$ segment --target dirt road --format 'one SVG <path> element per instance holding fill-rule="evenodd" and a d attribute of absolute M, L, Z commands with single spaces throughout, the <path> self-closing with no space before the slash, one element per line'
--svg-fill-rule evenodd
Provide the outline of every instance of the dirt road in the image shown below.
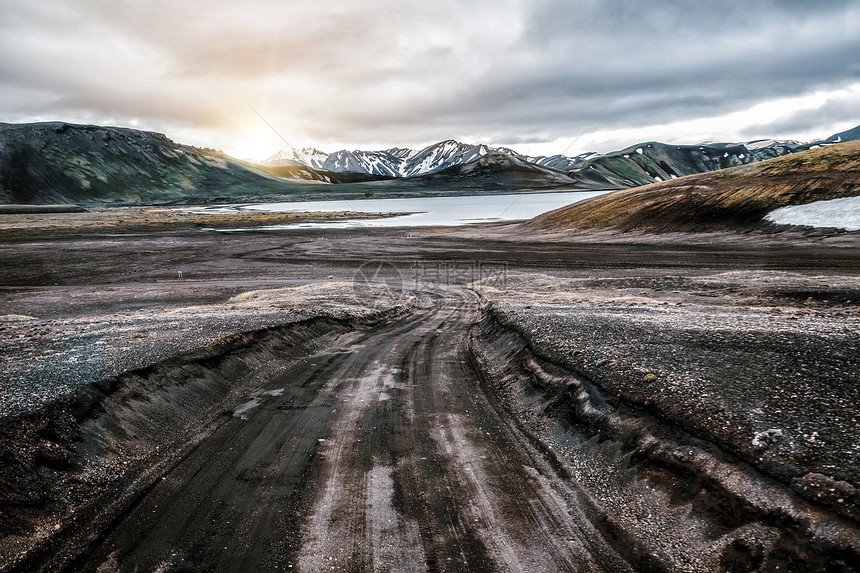
<path fill-rule="evenodd" d="M 147 493 L 116 524 L 86 561 L 74 567 L 81 570 L 155 570 L 187 567 L 206 570 L 400 571 L 493 571 L 624 570 L 629 567 L 600 538 L 576 509 L 576 494 L 553 477 L 542 456 L 493 407 L 481 390 L 480 378 L 468 356 L 468 330 L 479 318 L 478 300 L 471 291 L 453 289 L 431 293 L 418 312 L 359 335 L 343 335 L 329 349 L 287 369 L 267 382 L 269 392 L 237 408 L 216 431 Z"/>
<path fill-rule="evenodd" d="M 553 244 L 383 232 L 308 233 L 290 234 L 173 234 L 0 244 L 2 327 L 7 375 L 22 373 L 6 391 L 31 388 L 52 408 L 34 409 L 28 424 L 9 422 L 22 447 L 9 449 L 9 494 L 0 501 L 0 569 L 94 571 L 206 570 L 399 571 L 647 571 L 856 570 L 857 558 L 855 420 L 858 249 L 821 245 L 721 239 L 712 244 Z M 87 389 L 90 362 L 140 357 L 113 377 L 91 411 L 51 400 L 70 375 L 23 376 L 33 355 L 79 376 Z M 416 298 L 368 311 L 376 286 L 354 291 L 367 263 L 413 289 Z"/>

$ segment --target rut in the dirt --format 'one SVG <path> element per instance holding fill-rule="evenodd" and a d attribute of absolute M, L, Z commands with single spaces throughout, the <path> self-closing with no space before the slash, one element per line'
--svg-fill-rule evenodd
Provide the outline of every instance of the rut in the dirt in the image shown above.
<path fill-rule="evenodd" d="M 776 477 L 765 473 L 718 443 L 661 417 L 656 410 L 609 394 L 582 373 L 552 361 L 532 346 L 526 337 L 491 310 L 473 332 L 472 345 L 490 398 L 536 447 L 545 452 L 547 461 L 569 477 L 568 483 L 581 494 L 581 505 L 589 520 L 637 570 L 731 571 L 770 570 L 813 571 L 854 571 L 860 564 L 860 528 L 852 515 L 834 508 L 828 500 L 804 495 Z"/>
<path fill-rule="evenodd" d="M 297 568 L 304 570 L 451 570 L 490 571 L 624 570 L 629 567 L 576 510 L 575 499 L 556 487 L 537 453 L 517 436 L 516 429 L 489 404 L 476 385 L 479 378 L 468 352 L 468 331 L 481 317 L 476 296 L 468 291 L 434 293 L 435 300 L 409 317 L 395 320 L 361 334 L 332 340 L 326 349 L 270 378 L 253 403 L 237 410 L 112 525 L 99 542 L 73 565 L 78 570 L 95 570 L 104 565 L 122 570 L 190 567 L 219 570 Z"/>
<path fill-rule="evenodd" d="M 642 409 L 613 398 L 594 383 L 533 351 L 524 336 L 498 322 L 471 290 L 450 288 L 427 292 L 416 311 L 366 326 L 314 320 L 293 329 L 246 334 L 225 346 L 124 376 L 89 406 L 78 427 L 75 463 L 51 470 L 71 483 L 98 466 L 116 468 L 105 475 L 104 507 L 90 507 L 18 569 L 114 570 L 489 571 L 654 571 L 747 570 L 767 568 L 850 570 L 858 556 L 855 524 L 833 517 L 823 529 L 824 510 L 799 498 L 700 437 L 685 434 Z M 183 443 L 159 442 L 159 428 L 185 426 Z"/>

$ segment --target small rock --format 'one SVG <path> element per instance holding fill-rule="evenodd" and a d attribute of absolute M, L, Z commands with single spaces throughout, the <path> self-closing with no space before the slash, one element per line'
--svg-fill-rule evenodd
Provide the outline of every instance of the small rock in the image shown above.
<path fill-rule="evenodd" d="M 769 429 L 769 430 L 757 433 L 752 440 L 753 447 L 758 450 L 764 450 L 771 446 L 778 439 L 783 436 L 783 431 L 779 429 Z"/>

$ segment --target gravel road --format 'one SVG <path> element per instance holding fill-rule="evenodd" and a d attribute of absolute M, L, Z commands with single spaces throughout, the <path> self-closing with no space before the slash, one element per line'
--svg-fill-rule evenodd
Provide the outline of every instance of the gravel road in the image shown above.
<path fill-rule="evenodd" d="M 495 571 L 631 570 L 576 510 L 574 492 L 547 472 L 546 463 L 509 420 L 499 414 L 481 391 L 468 351 L 467 333 L 480 316 L 477 298 L 468 290 L 434 291 L 414 314 L 387 323 L 359 336 L 343 335 L 324 350 L 266 380 L 259 393 L 224 417 L 209 437 L 141 498 L 77 569 L 92 572 L 105 565 L 123 570 L 162 570 L 187 567 L 209 570 L 372 570 L 381 571 L 448 570 Z"/>
<path fill-rule="evenodd" d="M 186 233 L 0 243 L 0 343 L 3 349 L 0 570 L 46 570 L 625 571 L 855 570 L 858 559 L 856 383 L 860 256 L 845 234 L 837 245 L 810 239 L 715 237 L 713 241 L 620 243 L 518 241 L 435 230 L 242 233 Z"/>

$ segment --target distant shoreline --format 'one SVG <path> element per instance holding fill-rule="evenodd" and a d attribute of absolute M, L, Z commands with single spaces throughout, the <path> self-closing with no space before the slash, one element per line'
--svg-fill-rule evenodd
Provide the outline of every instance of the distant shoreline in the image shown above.
<path fill-rule="evenodd" d="M 0 205 L 0 215 L 15 214 L 32 214 L 55 213 L 80 213 L 87 212 L 87 209 L 77 205 L 71 204 L 47 205 L 33 205 L 11 204 L 9 205 Z"/>
<path fill-rule="evenodd" d="M 186 207 L 182 209 L 162 207 L 114 207 L 89 210 L 72 205 L 42 206 L 16 206 L 6 205 L 0 208 L 0 241 L 68 238 L 98 234 L 129 234 L 194 230 L 199 229 L 220 229 L 253 228 L 313 221 L 335 221 L 347 219 L 374 219 L 398 215 L 402 213 L 368 213 L 348 211 L 324 212 L 278 212 L 238 211 L 220 212 L 212 210 L 191 211 Z"/>

